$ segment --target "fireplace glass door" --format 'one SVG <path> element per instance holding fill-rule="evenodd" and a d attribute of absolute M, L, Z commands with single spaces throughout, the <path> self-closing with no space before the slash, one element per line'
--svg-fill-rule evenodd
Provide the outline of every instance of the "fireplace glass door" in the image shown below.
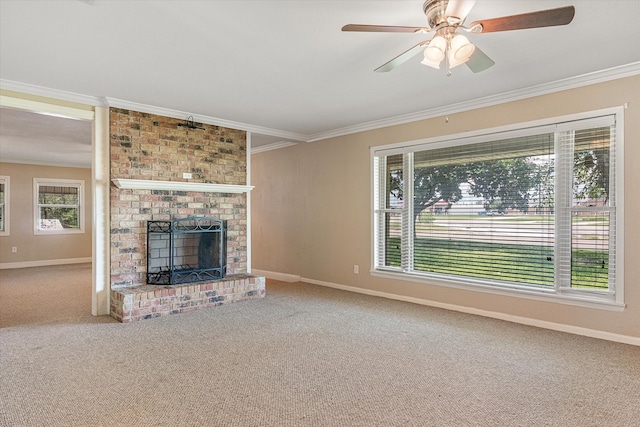
<path fill-rule="evenodd" d="M 227 224 L 225 220 L 207 217 L 189 217 L 182 219 L 176 219 L 172 221 L 147 221 L 147 283 L 172 285 L 222 279 L 226 274 L 226 268 Z"/>

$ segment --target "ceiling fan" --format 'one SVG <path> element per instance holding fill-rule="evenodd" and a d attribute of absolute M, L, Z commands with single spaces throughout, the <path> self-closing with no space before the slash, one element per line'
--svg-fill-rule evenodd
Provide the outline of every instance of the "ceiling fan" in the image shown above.
<path fill-rule="evenodd" d="M 485 70 L 496 64 L 488 56 L 468 40 L 461 32 L 476 34 L 553 26 L 567 25 L 573 20 L 575 8 L 570 6 L 476 21 L 467 26 L 463 25 L 466 17 L 477 0 L 426 0 L 422 6 L 429 26 L 423 27 L 349 24 L 342 27 L 342 31 L 368 32 L 416 33 L 436 32 L 432 39 L 421 42 L 374 70 L 378 72 L 389 72 L 423 50 L 424 56 L 422 64 L 438 69 L 444 60 L 449 76 L 450 69 L 464 63 L 475 73 Z"/>

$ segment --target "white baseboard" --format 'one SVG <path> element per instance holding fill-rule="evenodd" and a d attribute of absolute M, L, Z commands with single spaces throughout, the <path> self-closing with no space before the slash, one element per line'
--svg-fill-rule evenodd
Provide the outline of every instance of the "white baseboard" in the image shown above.
<path fill-rule="evenodd" d="M 17 268 L 38 267 L 42 266 L 63 265 L 69 264 L 88 263 L 92 262 L 92 257 L 86 257 L 84 258 L 76 258 L 60 259 L 50 260 L 28 261 L 22 262 L 4 263 L 0 263 L 0 269 L 12 269 Z"/>
<path fill-rule="evenodd" d="M 275 272 L 257 269 L 253 268 L 251 274 L 260 276 L 264 276 L 269 279 L 287 282 L 296 282 L 301 281 L 301 277 L 299 275 L 295 275 Z"/>
<path fill-rule="evenodd" d="M 353 292 L 367 295 L 380 297 L 438 308 L 507 321 L 515 323 L 547 329 L 616 342 L 637 346 L 640 346 L 640 338 L 631 336 L 618 334 L 551 322 L 541 320 L 495 312 L 468 307 L 394 294 L 334 283 L 321 281 L 313 279 L 301 277 L 300 281 L 308 283 Z"/>

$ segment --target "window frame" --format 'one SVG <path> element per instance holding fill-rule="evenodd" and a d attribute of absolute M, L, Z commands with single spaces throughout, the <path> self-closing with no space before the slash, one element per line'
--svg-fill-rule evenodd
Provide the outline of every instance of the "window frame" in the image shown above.
<path fill-rule="evenodd" d="M 623 162 L 624 142 L 624 107 L 606 109 L 527 122 L 517 123 L 511 125 L 412 141 L 370 147 L 371 187 L 371 275 L 381 277 L 476 291 L 547 301 L 559 302 L 574 305 L 620 311 L 624 308 L 624 178 Z M 384 184 L 386 178 L 381 172 L 380 162 L 393 154 L 411 154 L 404 157 L 404 162 L 416 152 L 422 150 L 467 145 L 485 141 L 495 136 L 501 139 L 543 132 L 551 128 L 553 133 L 560 132 L 573 122 L 584 120 L 595 120 L 602 116 L 614 116 L 615 120 L 615 171 L 610 176 L 616 180 L 615 190 L 615 230 L 609 234 L 614 244 L 616 264 L 613 268 L 615 279 L 614 288 L 604 292 L 575 291 L 570 288 L 559 288 L 556 283 L 551 289 L 536 288 L 525 286 L 503 286 L 472 278 L 463 279 L 443 274 L 405 271 L 401 268 L 381 266 L 379 262 L 385 251 L 380 251 L 380 239 L 384 240 L 384 236 L 378 236 L 379 225 L 377 221 L 382 219 L 375 212 L 400 210 L 396 208 L 381 209 L 380 200 L 383 194 L 377 189 Z M 413 224 L 403 218 L 402 235 L 410 235 Z M 406 247 L 402 246 L 402 257 L 404 260 Z M 405 193 L 405 197 L 413 198 L 412 194 Z M 412 251 L 413 243 L 408 245 L 408 250 Z M 413 191 L 406 187 L 404 191 Z"/>
<path fill-rule="evenodd" d="M 84 180 L 49 178 L 34 178 L 33 181 L 34 235 L 49 235 L 72 234 L 81 234 L 85 232 L 85 212 L 84 201 L 85 197 L 84 190 Z M 78 192 L 78 204 L 73 206 L 77 208 L 78 212 L 78 228 L 58 229 L 41 229 L 40 226 L 41 207 L 46 205 L 41 205 L 39 201 L 39 190 L 40 186 L 52 186 L 77 188 Z"/>
<path fill-rule="evenodd" d="M 2 206 L 4 210 L 3 225 L 4 225 L 3 229 L 0 229 L 0 236 L 10 236 L 10 176 L 4 176 L 0 176 L 0 183 L 3 183 L 5 188 L 3 195 L 3 199 L 0 202 L 0 206 Z"/>

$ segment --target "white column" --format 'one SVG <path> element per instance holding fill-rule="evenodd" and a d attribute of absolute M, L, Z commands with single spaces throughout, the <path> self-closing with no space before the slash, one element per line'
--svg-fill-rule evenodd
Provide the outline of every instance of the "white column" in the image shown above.
<path fill-rule="evenodd" d="M 109 108 L 96 107 L 93 129 L 92 175 L 93 201 L 92 276 L 92 315 L 105 315 L 110 313 L 110 229 L 109 190 L 110 184 L 109 133 Z"/>

